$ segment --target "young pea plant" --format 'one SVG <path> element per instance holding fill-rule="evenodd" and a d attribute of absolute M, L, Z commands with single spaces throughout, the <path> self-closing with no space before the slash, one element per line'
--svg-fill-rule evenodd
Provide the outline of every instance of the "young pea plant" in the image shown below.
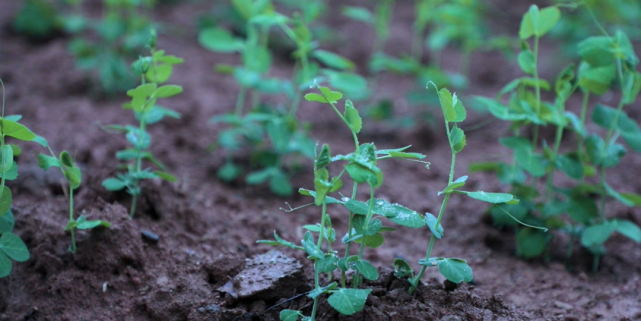
<path fill-rule="evenodd" d="M 451 151 L 451 165 L 447 185 L 438 195 L 445 195 L 437 217 L 430 213 L 425 213 L 425 223 L 430 230 L 431 234 L 425 259 L 420 260 L 421 270 L 416 276 L 409 264 L 404 260 L 399 258 L 394 260 L 394 267 L 396 271 L 396 276 L 402 278 L 408 278 L 411 285 L 409 291 L 410 295 L 418 288 L 421 278 L 428 267 L 438 267 L 440 273 L 448 280 L 454 283 L 469 282 L 473 279 L 472 270 L 465 260 L 457 258 L 431 257 L 435 241 L 443 237 L 444 229 L 441 223 L 451 194 L 463 194 L 474 199 L 500 206 L 507 204 L 512 205 L 520 202 L 513 195 L 505 193 L 489 193 L 481 191 L 472 192 L 460 190 L 465 184 L 469 176 L 462 176 L 454 181 L 456 155 L 462 151 L 466 144 L 465 132 L 457 124 L 465 120 L 467 113 L 461 101 L 457 98 L 456 94 L 452 94 L 445 88 L 439 90 L 434 83 L 430 83 L 437 92 L 445 123 L 445 127 Z"/>
<path fill-rule="evenodd" d="M 66 151 L 61 152 L 58 158 L 54 157 L 56 156 L 50 148 L 49 150 L 52 156 L 48 156 L 43 154 L 38 154 L 38 163 L 39 167 L 46 171 L 51 167 L 58 167 L 67 181 L 68 185 L 69 209 L 69 221 L 64 231 L 70 231 L 71 237 L 71 244 L 69 248 L 70 252 L 75 254 L 77 249 L 76 243 L 75 232 L 76 229 L 85 230 L 92 229 L 101 226 L 108 228 L 112 225 L 108 222 L 100 220 L 87 221 L 85 216 L 82 215 L 76 219 L 74 217 L 74 190 L 80 186 L 82 179 L 82 174 L 80 170 L 75 164 L 70 154 Z"/>
<path fill-rule="evenodd" d="M 18 122 L 23 117 L 19 115 L 4 115 L 5 105 L 5 87 L 1 78 L 0 83 L 3 91 L 2 106 L 2 113 L 0 116 L 0 230 L 0 278 L 6 277 L 11 273 L 12 267 L 12 260 L 18 262 L 26 262 L 30 257 L 28 249 L 20 237 L 12 232 L 15 223 L 15 219 L 11 209 L 12 199 L 12 191 L 5 185 L 6 181 L 15 180 L 18 175 L 18 166 L 13 157 L 21 155 L 21 148 L 17 145 L 7 143 L 6 139 L 11 138 L 23 141 L 33 141 L 46 148 L 47 144 L 45 139 L 36 135 L 27 127 Z"/>
<path fill-rule="evenodd" d="M 330 83 L 350 93 L 366 93 L 366 82 L 359 76 L 350 72 L 354 67 L 353 62 L 333 53 L 318 49 L 308 25 L 307 19 L 314 16 L 305 12 L 290 18 L 275 12 L 269 1 L 233 1 L 233 6 L 246 22 L 247 38 L 234 37 L 229 31 L 219 27 L 204 29 L 198 37 L 202 46 L 214 52 L 232 53 L 237 52 L 241 55 L 242 66 L 219 65 L 215 67 L 218 71 L 233 74 L 240 87 L 234 112 L 216 116 L 211 119 L 211 123 L 223 123 L 231 126 L 218 135 L 218 145 L 228 152 L 226 164 L 220 168 L 217 174 L 223 181 L 233 181 L 243 174 L 243 168 L 233 162 L 232 154 L 243 149 L 251 150 L 250 167 L 257 168 L 246 175 L 245 180 L 248 184 L 259 184 L 268 182 L 273 193 L 283 196 L 291 195 L 294 190 L 288 179 L 290 174 L 285 168 L 288 158 L 302 156 L 312 158 L 314 154 L 314 144 L 307 134 L 308 126 L 300 122 L 296 117 L 302 97 L 303 90 L 313 84 L 313 79 L 323 77 Z M 296 62 L 291 79 L 272 78 L 268 75 L 272 64 L 272 54 L 268 47 L 273 27 L 279 27 L 294 44 L 296 48 L 294 55 Z M 263 95 L 283 95 L 287 98 L 289 106 L 272 106 L 263 102 Z M 250 97 L 251 109 L 246 111 L 246 101 Z M 320 62 L 330 68 L 320 68 Z"/>
<path fill-rule="evenodd" d="M 109 130 L 114 130 L 125 134 L 132 147 L 115 153 L 117 158 L 128 163 L 120 167 L 127 169 L 126 173 L 119 173 L 114 177 L 104 180 L 102 184 L 107 190 L 114 191 L 125 189 L 132 197 L 130 212 L 130 217 L 134 217 L 138 198 L 141 194 L 140 181 L 147 179 L 154 179 L 158 178 L 172 182 L 176 181 L 175 177 L 167 172 L 164 165 L 148 150 L 151 144 L 151 137 L 147 130 L 147 126 L 159 122 L 165 117 L 179 118 L 181 113 L 156 105 L 158 99 L 167 98 L 180 94 L 183 90 L 181 86 L 175 85 L 160 85 L 167 82 L 172 73 L 174 65 L 183 63 L 183 59 L 170 55 L 165 55 L 165 50 L 156 50 L 156 36 L 155 31 L 151 30 L 148 47 L 150 51 L 150 56 L 142 57 L 131 66 L 134 72 L 141 77 L 142 84 L 135 88 L 128 91 L 127 95 L 131 97 L 131 101 L 123 105 L 124 109 L 133 111 L 138 123 L 137 127 L 133 126 L 111 125 L 104 127 Z M 154 171 L 142 167 L 143 160 L 148 160 L 161 170 Z"/>
<path fill-rule="evenodd" d="M 320 223 L 313 225 L 305 225 L 306 232 L 300 246 L 281 238 L 274 232 L 275 241 L 257 241 L 261 243 L 286 247 L 305 251 L 314 262 L 314 289 L 308 295 L 314 302 L 310 316 L 305 316 L 301 311 L 283 310 L 280 315 L 281 320 L 315 320 L 320 297 L 328 294 L 328 303 L 341 314 L 351 315 L 362 310 L 371 289 L 359 289 L 363 279 L 374 280 L 378 278 L 378 270 L 368 261 L 363 259 L 365 248 L 378 248 L 383 244 L 385 239 L 382 233 L 395 230 L 385 226 L 378 217 L 382 216 L 397 224 L 418 229 L 426 224 L 422 215 L 399 204 L 391 204 L 384 200 L 375 198 L 375 190 L 383 184 L 383 172 L 377 165 L 378 160 L 395 158 L 419 161 L 425 157 L 421 154 L 404 152 L 409 146 L 397 149 L 377 150 L 373 143 L 360 144 L 357 135 L 362 127 L 362 121 L 358 111 L 350 100 L 346 100 L 344 112 L 340 113 L 336 105 L 344 94 L 325 87 L 318 87 L 319 93 L 310 93 L 305 96 L 305 100 L 329 105 L 350 130 L 355 147 L 354 153 L 332 156 L 329 145 L 324 144 L 314 162 L 314 190 L 300 188 L 299 193 L 315 198 L 312 204 L 320 207 Z M 349 212 L 349 225 L 347 233 L 341 240 L 346 246 L 344 257 L 339 257 L 338 252 L 332 249 L 332 245 L 336 240 L 336 232 L 332 227 L 331 218 L 327 210 L 327 205 L 335 204 L 345 207 Z M 342 177 L 346 174 L 354 181 L 351 197 L 336 198 L 328 195 L 339 190 L 343 185 Z M 369 188 L 369 200 L 362 201 L 356 199 L 359 186 Z M 328 169 L 334 162 L 345 162 L 339 174 L 332 177 Z M 320 278 L 321 273 L 327 273 L 330 284 L 321 285 Z M 333 273 L 338 269 L 341 274 L 340 280 L 332 282 Z M 354 272 L 351 281 L 352 288 L 348 288 L 347 275 L 350 270 Z M 352 245 L 358 245 L 358 255 L 351 254 Z M 313 233 L 319 234 L 317 240 Z M 326 250 L 322 247 L 326 243 Z"/>
<path fill-rule="evenodd" d="M 146 43 L 149 32 L 153 27 L 153 23 L 143 12 L 153 7 L 155 0 L 103 0 L 103 15 L 100 20 L 84 19 L 74 19 L 80 23 L 76 30 L 78 34 L 69 45 L 69 49 L 76 58 L 76 64 L 79 69 L 97 72 L 98 78 L 104 94 L 111 96 L 124 91 L 135 85 L 135 77 L 129 70 L 127 61 L 141 54 L 140 50 Z M 80 30 L 90 32 L 96 35 L 99 40 L 94 41 Z M 78 7 L 80 0 L 73 0 L 72 3 Z"/>
<path fill-rule="evenodd" d="M 619 31 L 612 37 L 601 27 L 603 35 L 586 39 L 579 44 L 578 53 L 582 60 L 576 68 L 573 64 L 561 71 L 554 85 L 556 99 L 552 102 L 541 102 L 541 90 L 550 90 L 552 86 L 547 81 L 539 79 L 537 71 L 537 57 L 538 39 L 552 29 L 560 17 L 560 11 L 555 6 L 540 10 L 535 5 L 524 16 L 519 34 L 523 41 L 534 36 L 534 51 L 524 42 L 519 58 L 519 65 L 524 72 L 535 78 L 523 77 L 508 83 L 501 91 L 496 100 L 477 98 L 495 117 L 512 122 L 514 136 L 501 139 L 503 145 L 513 150 L 513 164 L 498 163 L 476 164 L 474 170 L 489 170 L 497 172 L 501 181 L 512 185 L 512 192 L 522 199 L 521 203 L 508 207 L 509 211 L 519 219 L 532 224 L 562 231 L 570 234 L 567 255 L 571 255 L 574 241 L 578 239 L 594 256 L 593 269 L 597 269 L 600 256 L 605 253 L 604 243 L 615 230 L 637 242 L 641 242 L 641 230 L 631 221 L 606 218 L 606 201 L 609 196 L 628 206 L 640 206 L 637 194 L 617 192 L 606 183 L 606 169 L 617 165 L 626 153 L 626 149 L 615 141 L 622 136 L 630 148 L 637 152 L 641 151 L 640 131 L 638 125 L 622 110 L 624 106 L 633 102 L 641 88 L 641 77 L 635 68 L 639 61 L 626 35 Z M 615 80 L 620 84 L 622 93 L 617 109 L 598 104 L 594 107 L 592 118 L 593 122 L 608 131 L 604 138 L 596 134 L 589 134 L 586 129 L 586 120 L 590 96 L 605 94 Z M 517 231 L 517 253 L 524 257 L 535 257 L 545 253 L 552 236 L 526 227 Z M 575 149 L 562 155 L 559 151 L 565 128 L 576 132 L 579 142 Z M 566 101 L 578 88 L 583 92 L 583 102 L 580 116 L 565 110 Z M 539 151 L 538 127 L 542 125 L 552 125 L 557 128 L 552 148 L 543 141 Z M 572 188 L 554 187 L 554 173 L 560 171 L 573 181 Z M 490 212 L 498 225 L 512 225 L 506 222 L 501 210 L 492 207 Z M 522 136 L 519 129 L 533 125 L 533 137 L 529 139 Z M 511 92 L 511 97 L 507 106 L 500 102 L 501 96 Z M 545 178 L 545 188 L 542 194 L 538 192 L 538 180 Z M 599 176 L 599 184 L 590 184 L 585 180 L 591 176 Z M 530 186 L 526 184 L 528 173 L 532 178 Z M 569 222 L 559 217 L 566 213 L 569 217 Z M 599 194 L 600 206 L 592 194 Z"/>

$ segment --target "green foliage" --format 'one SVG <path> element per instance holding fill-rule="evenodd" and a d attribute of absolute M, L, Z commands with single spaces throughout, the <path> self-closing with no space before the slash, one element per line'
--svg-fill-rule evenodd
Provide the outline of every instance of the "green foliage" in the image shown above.
<path fill-rule="evenodd" d="M 46 0 L 28 0 L 23 3 L 21 8 L 12 22 L 12 29 L 18 33 L 33 41 L 43 41 L 51 38 L 62 31 L 64 20 L 59 14 L 56 4 Z"/>
<path fill-rule="evenodd" d="M 122 92 L 135 85 L 135 75 L 129 68 L 129 62 L 142 54 L 141 50 L 147 43 L 149 33 L 154 27 L 154 23 L 143 13 L 154 6 L 156 0 L 103 0 L 103 14 L 100 19 L 87 19 L 78 14 L 69 21 L 75 21 L 74 26 L 67 26 L 67 29 L 72 29 L 76 36 L 69 45 L 69 49 L 76 58 L 76 66 L 80 69 L 92 72 L 98 79 L 104 94 L 111 96 Z M 79 7 L 80 1 L 74 5 Z"/>
<path fill-rule="evenodd" d="M 11 205 L 13 198 L 12 192 L 5 184 L 7 180 L 13 180 L 17 178 L 18 174 L 18 165 L 13 159 L 21 154 L 21 148 L 16 145 L 5 143 L 8 136 L 21 141 L 33 141 L 46 148 L 47 144 L 45 139 L 36 135 L 27 127 L 19 123 L 22 115 L 9 115 L 5 116 L 4 111 L 5 93 L 4 84 L 0 78 L 0 84 L 3 90 L 2 107 L 0 118 L 0 278 L 10 275 L 12 268 L 12 261 L 23 262 L 29 259 L 30 256 L 27 247 L 17 234 L 12 233 L 15 223 L 15 219 L 11 210 Z"/>
<path fill-rule="evenodd" d="M 219 133 L 215 147 L 226 152 L 227 162 L 218 170 L 217 177 L 228 182 L 233 181 L 244 175 L 246 184 L 268 184 L 272 192 L 281 196 L 288 196 L 294 193 L 289 178 L 300 156 L 312 158 L 314 154 L 314 143 L 308 136 L 309 125 L 299 121 L 296 115 L 305 89 L 317 81 L 324 81 L 351 96 L 367 96 L 366 80 L 353 72 L 354 63 L 339 55 L 319 48 L 309 26 L 322 9 L 314 4 L 322 2 L 314 1 L 301 6 L 289 3 L 302 11 L 290 17 L 278 13 L 270 1 L 233 1 L 233 13 L 242 21 L 244 37 L 235 35 L 221 26 L 214 26 L 201 30 L 198 39 L 201 45 L 210 51 L 240 55 L 242 64 L 238 66 L 218 65 L 214 67 L 215 71 L 233 76 L 240 86 L 235 111 L 213 117 L 210 122 L 228 126 Z M 295 47 L 293 55 L 296 63 L 290 79 L 275 78 L 269 75 L 272 66 L 273 54 L 269 45 L 270 41 L 276 34 L 274 29 L 279 29 Z M 288 100 L 289 109 L 264 103 L 263 96 L 281 95 Z M 234 162 L 234 154 L 244 150 L 250 150 L 249 165 L 246 169 Z M 251 102 L 251 108 L 247 109 L 247 97 Z M 353 126 L 360 126 L 354 121 Z M 350 110 L 347 114 L 355 113 Z"/>
<path fill-rule="evenodd" d="M 84 230 L 91 229 L 101 226 L 108 228 L 112 225 L 108 222 L 100 220 L 87 221 L 84 215 L 81 215 L 78 219 L 74 219 L 74 204 L 73 200 L 74 194 L 74 190 L 80 186 L 81 182 L 81 171 L 75 164 L 70 154 L 66 151 L 61 152 L 58 159 L 50 148 L 51 157 L 40 153 L 38 156 L 38 163 L 39 167 L 46 171 L 51 167 L 56 167 L 60 169 L 68 183 L 69 209 L 69 221 L 64 231 L 70 231 L 72 241 L 68 251 L 75 254 L 77 248 L 75 240 L 75 230 L 80 229 Z"/>
<path fill-rule="evenodd" d="M 305 251 L 309 259 L 314 260 L 315 280 L 315 288 L 307 295 L 315 301 L 312 315 L 306 320 L 314 320 L 320 296 L 328 294 L 328 304 L 342 314 L 351 315 L 362 310 L 371 289 L 357 289 L 363 279 L 376 280 L 379 276 L 377 269 L 369 262 L 363 259 L 364 248 L 376 248 L 382 246 L 385 240 L 383 233 L 395 230 L 383 225 L 382 218 L 404 226 L 419 228 L 425 225 L 425 217 L 417 212 L 399 204 L 393 204 L 381 199 L 374 198 L 374 191 L 384 183 L 383 171 L 378 166 L 378 161 L 386 159 L 401 159 L 419 161 L 425 157 L 423 154 L 404 152 L 411 146 L 395 149 L 378 150 L 373 143 L 359 144 L 357 133 L 362 129 L 363 123 L 358 110 L 350 100 L 345 100 L 343 113 L 336 107 L 345 95 L 340 91 L 335 91 L 327 87 L 317 86 L 318 93 L 309 93 L 304 96 L 307 101 L 323 104 L 320 108 L 331 108 L 351 132 L 355 151 L 346 155 L 332 155 L 329 145 L 323 145 L 315 155 L 313 190 L 299 189 L 300 194 L 313 197 L 315 205 L 321 208 L 321 222 L 314 225 L 305 225 L 306 232 L 300 246 L 282 239 L 274 232 L 275 241 L 258 241 L 259 243 L 282 246 Z M 349 231 L 340 240 L 347 245 L 344 257 L 339 257 L 332 249 L 332 245 L 336 240 L 336 234 L 326 207 L 332 204 L 345 207 L 349 212 Z M 346 175 L 355 183 L 350 197 L 331 197 L 330 194 L 338 192 L 342 186 Z M 325 273 L 331 274 L 338 269 L 341 274 L 340 287 L 337 281 L 321 287 L 318 274 Z M 299 311 L 285 310 L 281 314 L 281 320 L 296 320 L 304 315 Z M 369 187 L 370 197 L 365 201 L 356 199 L 358 188 L 363 186 Z M 331 176 L 330 172 L 337 163 L 342 163 L 342 169 L 337 176 Z M 346 283 L 348 270 L 356 272 L 351 280 L 353 288 L 347 288 Z M 351 246 L 359 246 L 358 255 L 351 255 Z"/>
<path fill-rule="evenodd" d="M 457 96 L 445 88 L 439 90 L 435 83 L 427 83 L 434 86 L 437 92 L 444 120 L 446 133 L 450 144 L 451 154 L 451 164 L 448 182 L 446 186 L 438 195 L 445 195 L 437 217 L 430 213 L 425 214 L 424 220 L 431 233 L 430 239 L 425 259 L 418 261 L 422 266 L 420 272 L 415 276 L 408 263 L 398 259 L 394 263 L 397 276 L 401 275 L 407 278 L 411 285 L 409 290 L 410 294 L 419 286 L 420 280 L 427 268 L 437 266 L 441 274 L 448 280 L 457 284 L 464 281 L 469 283 L 473 278 L 472 270 L 465 260 L 455 258 L 435 258 L 431 257 L 435 241 L 443 237 L 444 228 L 441 223 L 448 202 L 451 194 L 463 194 L 478 200 L 494 204 L 518 204 L 519 200 L 514 198 L 512 194 L 500 193 L 488 193 L 481 191 L 471 192 L 460 190 L 466 183 L 468 176 L 463 176 L 455 180 L 453 180 L 456 161 L 456 155 L 462 151 L 465 146 L 465 132 L 458 127 L 458 123 L 462 122 L 466 119 L 467 113 L 465 108 Z"/>
<path fill-rule="evenodd" d="M 141 77 L 141 85 L 126 92 L 131 101 L 123 105 L 123 109 L 132 111 L 138 123 L 138 127 L 131 126 L 113 125 L 106 126 L 105 129 L 125 134 L 126 139 L 133 147 L 116 152 L 116 158 L 126 163 L 121 167 L 127 168 L 125 173 L 116 173 L 116 176 L 105 179 L 102 184 L 107 190 L 114 191 L 125 189 L 132 197 L 132 202 L 130 210 L 130 217 L 134 216 L 138 196 L 141 194 L 140 181 L 148 179 L 160 179 L 173 182 L 177 179 L 167 172 L 164 165 L 158 160 L 153 155 L 149 150 L 151 143 L 151 137 L 147 130 L 147 126 L 161 121 L 165 116 L 179 118 L 180 114 L 174 111 L 156 105 L 158 99 L 168 98 L 180 94 L 183 90 L 181 86 L 173 85 L 162 85 L 172 74 L 174 65 L 181 64 L 183 59 L 170 55 L 166 55 L 164 50 L 156 50 L 156 33 L 152 30 L 149 35 L 148 45 L 150 56 L 141 56 L 138 61 L 132 64 L 132 68 L 137 75 Z M 142 168 L 143 161 L 148 161 L 159 169 L 154 171 L 149 168 Z"/>
<path fill-rule="evenodd" d="M 492 115 L 502 120 L 510 121 L 514 136 L 501 139 L 501 143 L 513 151 L 512 163 L 476 164 L 477 169 L 497 172 L 500 180 L 512 186 L 512 194 L 524 201 L 522 206 L 518 205 L 509 208 L 511 214 L 502 206 L 494 205 L 490 211 L 498 226 L 514 226 L 517 230 L 517 255 L 529 258 L 544 255 L 553 236 L 529 227 L 520 228 L 506 222 L 503 212 L 522 222 L 550 229 L 570 233 L 567 255 L 571 255 L 574 240 L 579 239 L 582 245 L 594 254 L 594 270 L 598 268 L 599 257 L 605 253 L 603 245 L 614 232 L 618 231 L 639 243 L 639 227 L 626 221 L 619 227 L 621 221 L 606 217 L 606 203 L 612 199 L 629 206 L 639 205 L 632 201 L 637 195 L 617 192 L 607 184 L 606 169 L 618 166 L 629 150 L 619 141 L 621 137 L 631 151 L 641 152 L 639 125 L 623 111 L 624 106 L 632 103 L 638 95 L 641 84 L 640 73 L 636 70 L 639 60 L 626 33 L 618 29 L 611 35 L 599 26 L 602 35 L 588 37 L 577 44 L 576 53 L 581 60 L 561 70 L 553 85 L 538 77 L 537 67 L 539 38 L 552 31 L 557 23 L 562 23 L 560 11 L 556 6 L 540 9 L 533 5 L 523 17 L 519 34 L 523 41 L 518 64 L 526 75 L 505 85 L 495 100 L 478 97 L 478 102 L 486 106 Z M 588 132 L 586 124 L 590 97 L 608 92 L 614 83 L 618 83 L 621 97 L 616 108 L 598 104 L 592 110 L 591 119 L 594 124 L 604 129 L 605 135 Z M 566 100 L 578 90 L 582 91 L 583 103 L 580 117 L 565 110 Z M 550 147 L 538 138 L 539 125 L 556 127 L 555 143 Z M 576 136 L 579 143 L 562 155 L 559 151 L 565 130 L 571 130 Z M 560 171 L 573 182 L 571 187 L 554 187 L 554 174 Z M 551 101 L 542 101 L 541 91 L 551 91 L 556 97 Z M 537 182 L 545 179 L 545 190 L 539 194 Z M 600 183 L 593 185 L 586 181 L 595 175 Z M 533 134 L 531 138 L 522 134 L 527 127 Z M 533 50 L 525 41 L 533 38 Z M 507 94 L 508 100 L 502 99 Z"/>

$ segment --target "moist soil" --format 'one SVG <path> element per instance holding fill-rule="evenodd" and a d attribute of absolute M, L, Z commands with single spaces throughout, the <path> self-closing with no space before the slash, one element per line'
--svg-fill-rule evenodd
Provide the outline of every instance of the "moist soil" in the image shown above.
<path fill-rule="evenodd" d="M 159 47 L 186 60 L 177 68 L 170 82 L 184 86 L 184 93 L 164 103 L 183 114 L 150 127 L 153 153 L 179 178 L 177 183 L 146 181 L 135 219 L 129 219 L 127 211 L 131 201 L 127 194 L 105 192 L 100 183 L 114 173 L 117 163 L 115 152 L 127 146 L 125 138 L 102 131 L 101 124 L 133 124 L 130 113 L 119 108 L 126 97 L 109 100 L 93 98 L 91 77 L 75 69 L 73 58 L 66 49 L 70 39 L 61 37 L 42 43 L 29 43 L 5 29 L 19 7 L 19 1 L 1 1 L 0 22 L 4 28 L 0 40 L 0 76 L 7 86 L 6 113 L 23 115 L 23 123 L 48 140 L 55 151 L 69 150 L 83 169 L 83 184 L 76 194 L 76 210 L 89 218 L 111 221 L 112 228 L 78 232 L 78 251 L 74 256 L 67 251 L 71 239 L 64 231 L 68 214 L 61 176 L 52 170 L 45 173 L 37 167 L 38 146 L 23 144 L 19 178 L 9 184 L 14 196 L 15 231 L 30 249 L 31 260 L 14 264 L 11 277 L 0 279 L 0 320 L 276 320 L 282 308 L 311 311 L 311 300 L 304 295 L 313 285 L 311 265 L 302 253 L 255 243 L 259 239 L 271 239 L 275 230 L 283 238 L 295 242 L 303 237 L 302 225 L 318 222 L 319 210 L 310 206 L 294 212 L 281 212 L 280 207 L 305 205 L 310 200 L 298 195 L 287 198 L 274 197 L 265 186 L 247 186 L 240 181 L 229 184 L 217 180 L 215 172 L 226 161 L 223 152 L 206 152 L 222 127 L 208 124 L 206 119 L 233 109 L 238 88 L 232 78 L 213 73 L 211 66 L 222 63 L 239 63 L 236 56 L 211 53 L 197 45 L 196 17 L 211 9 L 211 4 L 189 1 L 157 7 L 154 18 L 172 26 L 159 40 Z M 411 296 L 407 294 L 408 283 L 394 277 L 389 267 L 398 256 L 413 264 L 425 256 L 429 232 L 402 228 L 388 234 L 384 247 L 366 251 L 364 257 L 380 269 L 380 279 L 361 285 L 373 290 L 362 312 L 349 316 L 340 316 L 321 299 L 318 320 L 641 320 L 641 246 L 617 234 L 605 244 L 609 253 L 601 260 L 599 272 L 591 272 L 591 255 L 578 248 L 567 263 L 564 256 L 567 239 L 556 234 L 548 260 L 522 260 L 515 255 L 513 231 L 494 228 L 486 213 L 486 206 L 469 199 L 452 197 L 444 219 L 445 237 L 435 245 L 434 255 L 465 258 L 474 270 L 474 282 L 457 286 L 443 281 L 437 270 L 428 270 L 419 289 Z M 403 204 L 420 212 L 437 213 L 441 200 L 437 195 L 447 180 L 450 153 L 440 120 L 410 128 L 393 128 L 366 120 L 361 142 L 374 141 L 380 149 L 413 145 L 412 151 L 426 154 L 431 167 L 411 162 L 382 162 L 386 182 L 376 193 L 376 197 Z M 472 113 L 462 127 L 467 130 L 468 145 L 458 158 L 457 176 L 464 175 L 470 163 L 505 158 L 507 153 L 497 139 L 509 133 L 506 125 L 498 122 L 472 129 L 490 116 Z M 463 94 L 493 96 L 501 86 L 520 74 L 517 66 L 495 51 L 473 55 L 469 87 Z M 336 41 L 325 47 L 353 59 L 364 74 L 373 38 L 373 31 L 339 16 L 340 1 L 330 1 L 333 14 L 325 20 L 337 33 Z M 312 136 L 321 143 L 329 143 L 335 153 L 350 152 L 351 135 L 333 114 L 317 104 L 303 104 L 299 116 L 313 125 Z M 398 3 L 386 51 L 396 55 L 410 47 L 412 3 Z M 493 28 L 514 35 L 528 2 L 497 1 L 490 3 Z M 393 75 L 380 76 L 375 97 L 393 100 L 401 115 L 411 113 L 403 94 L 413 87 L 412 81 Z M 616 189 L 640 193 L 641 183 L 629 176 L 640 168 L 641 157 L 630 154 L 620 166 L 608 172 L 609 184 Z M 468 179 L 469 190 L 506 191 L 491 174 L 475 173 Z M 552 78 L 565 62 L 558 62 L 551 44 L 542 44 L 542 76 Z M 313 188 L 310 161 L 304 161 L 302 170 L 291 179 L 295 187 Z M 614 206 L 608 215 L 641 223 L 641 210 Z M 340 236 L 347 230 L 347 213 L 331 207 L 332 224 Z M 293 64 L 284 56 L 276 60 L 274 74 L 287 76 Z M 459 53 L 452 49 L 443 54 L 444 69 L 455 70 Z M 628 114 L 639 121 L 639 112 L 631 109 Z M 440 119 L 436 106 L 430 106 L 436 120 Z M 263 255 L 273 256 L 268 263 Z"/>

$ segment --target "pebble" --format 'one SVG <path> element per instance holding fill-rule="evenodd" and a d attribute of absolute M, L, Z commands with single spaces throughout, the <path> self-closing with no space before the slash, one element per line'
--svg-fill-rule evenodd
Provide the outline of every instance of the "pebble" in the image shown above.
<path fill-rule="evenodd" d="M 155 244 L 159 242 L 160 236 L 148 230 L 141 230 L 141 234 L 144 240 L 148 241 Z"/>

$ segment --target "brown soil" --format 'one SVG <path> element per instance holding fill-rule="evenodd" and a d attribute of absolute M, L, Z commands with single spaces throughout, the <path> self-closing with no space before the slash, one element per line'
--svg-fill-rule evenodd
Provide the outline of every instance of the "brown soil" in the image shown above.
<path fill-rule="evenodd" d="M 312 287 L 310 264 L 301 253 L 282 249 L 283 269 L 302 264 L 304 271 L 291 271 L 295 277 L 255 296 L 234 295 L 234 278 L 253 266 L 246 260 L 274 249 L 254 241 L 271 238 L 274 230 L 289 241 L 302 239 L 302 225 L 318 222 L 319 212 L 312 206 L 289 214 L 278 210 L 286 204 L 301 205 L 309 200 L 299 196 L 283 199 L 272 196 L 265 186 L 226 185 L 215 178 L 215 170 L 225 162 L 221 154 L 205 152 L 219 129 L 205 122 L 210 117 L 233 109 L 237 88 L 232 78 L 213 74 L 211 65 L 237 62 L 238 57 L 209 53 L 196 43 L 195 16 L 209 9 L 209 4 L 187 1 L 157 9 L 157 18 L 176 27 L 158 41 L 160 47 L 187 60 L 177 68 L 171 82 L 182 85 L 186 92 L 165 104 L 183 113 L 181 120 L 168 120 L 151 127 L 153 151 L 180 180 L 174 184 L 151 182 L 144 185 L 144 194 L 135 220 L 128 219 L 129 196 L 105 191 L 99 183 L 115 171 L 115 152 L 127 146 L 123 137 L 102 132 L 99 124 L 132 123 L 130 113 L 120 108 L 122 101 L 96 101 L 87 96 L 90 80 L 74 68 L 74 60 L 66 50 L 68 39 L 58 38 L 43 44 L 30 44 L 7 32 L 0 34 L 0 75 L 7 87 L 7 114 L 23 114 L 23 123 L 48 139 L 54 151 L 69 150 L 82 166 L 84 182 L 76 199 L 76 209 L 91 218 L 110 221 L 113 227 L 78 234 L 78 253 L 68 253 L 69 235 L 65 233 L 67 203 L 60 186 L 60 176 L 39 170 L 36 164 L 37 146 L 23 144 L 19 179 L 9 184 L 14 192 L 15 231 L 30 248 L 31 260 L 15 264 L 10 278 L 0 279 L 0 320 L 277 320 L 280 308 L 311 310 L 310 300 L 300 295 Z M 436 244 L 434 255 L 466 258 L 474 270 L 474 282 L 454 288 L 444 283 L 437 271 L 429 271 L 414 296 L 407 295 L 407 283 L 391 276 L 389 267 L 396 256 L 414 263 L 424 256 L 430 233 L 402 228 L 388 235 L 385 246 L 365 253 L 381 272 L 380 280 L 362 285 L 373 290 L 363 312 L 347 317 L 338 315 L 322 300 L 319 320 L 641 320 L 641 246 L 617 235 L 605 244 L 608 250 L 597 273 L 590 273 L 591 256 L 577 250 L 567 269 L 562 258 L 566 241 L 560 235 L 554 242 L 551 261 L 525 261 L 515 256 L 512 233 L 494 228 L 484 217 L 485 206 L 471 200 L 453 197 L 444 220 L 445 238 Z M 366 128 L 360 141 L 375 141 L 380 149 L 413 145 L 412 151 L 426 153 L 431 169 L 409 162 L 392 162 L 381 164 L 387 180 L 376 196 L 424 212 L 437 212 L 441 199 L 436 195 L 446 182 L 449 165 L 449 152 L 441 124 L 409 130 L 384 130 L 384 134 Z M 500 86 L 520 74 L 497 53 L 474 54 L 468 94 L 494 95 Z M 468 133 L 468 147 L 460 154 L 457 173 L 463 176 L 469 163 L 492 159 L 507 153 L 497 142 L 508 128 L 497 122 Z M 299 112 L 303 119 L 313 121 L 313 136 L 322 143 L 329 143 L 335 153 L 350 152 L 349 134 L 333 116 L 314 104 L 305 104 Z M 332 26 L 340 31 L 340 41 L 328 47 L 357 61 L 363 72 L 373 35 L 359 24 L 332 17 Z M 398 4 L 389 52 L 401 52 L 409 48 L 411 4 Z M 629 155 L 621 166 L 608 172 L 610 186 L 629 191 L 641 192 L 641 181 L 629 180 L 629 172 L 641 167 L 641 156 Z M 403 94 L 412 86 L 411 81 L 390 75 L 380 78 L 377 96 L 404 102 Z M 473 174 L 468 182 L 472 190 L 500 191 L 504 189 L 491 174 Z M 0 1 L 0 23 L 5 27 L 20 5 L 18 1 Z M 513 28 L 521 13 L 502 9 L 493 23 Z M 334 209 L 330 213 L 339 236 L 347 230 L 346 212 Z M 641 223 L 640 209 L 618 208 L 609 214 Z M 294 177 L 294 186 L 312 188 L 310 163 L 305 165 L 303 173 Z M 444 53 L 444 67 L 455 71 L 457 51 Z M 284 59 L 277 63 L 275 73 L 286 75 L 291 65 Z M 475 114 L 465 124 L 473 125 L 488 116 Z M 544 53 L 546 63 L 556 58 Z M 640 113 L 631 113 L 638 121 Z"/>

